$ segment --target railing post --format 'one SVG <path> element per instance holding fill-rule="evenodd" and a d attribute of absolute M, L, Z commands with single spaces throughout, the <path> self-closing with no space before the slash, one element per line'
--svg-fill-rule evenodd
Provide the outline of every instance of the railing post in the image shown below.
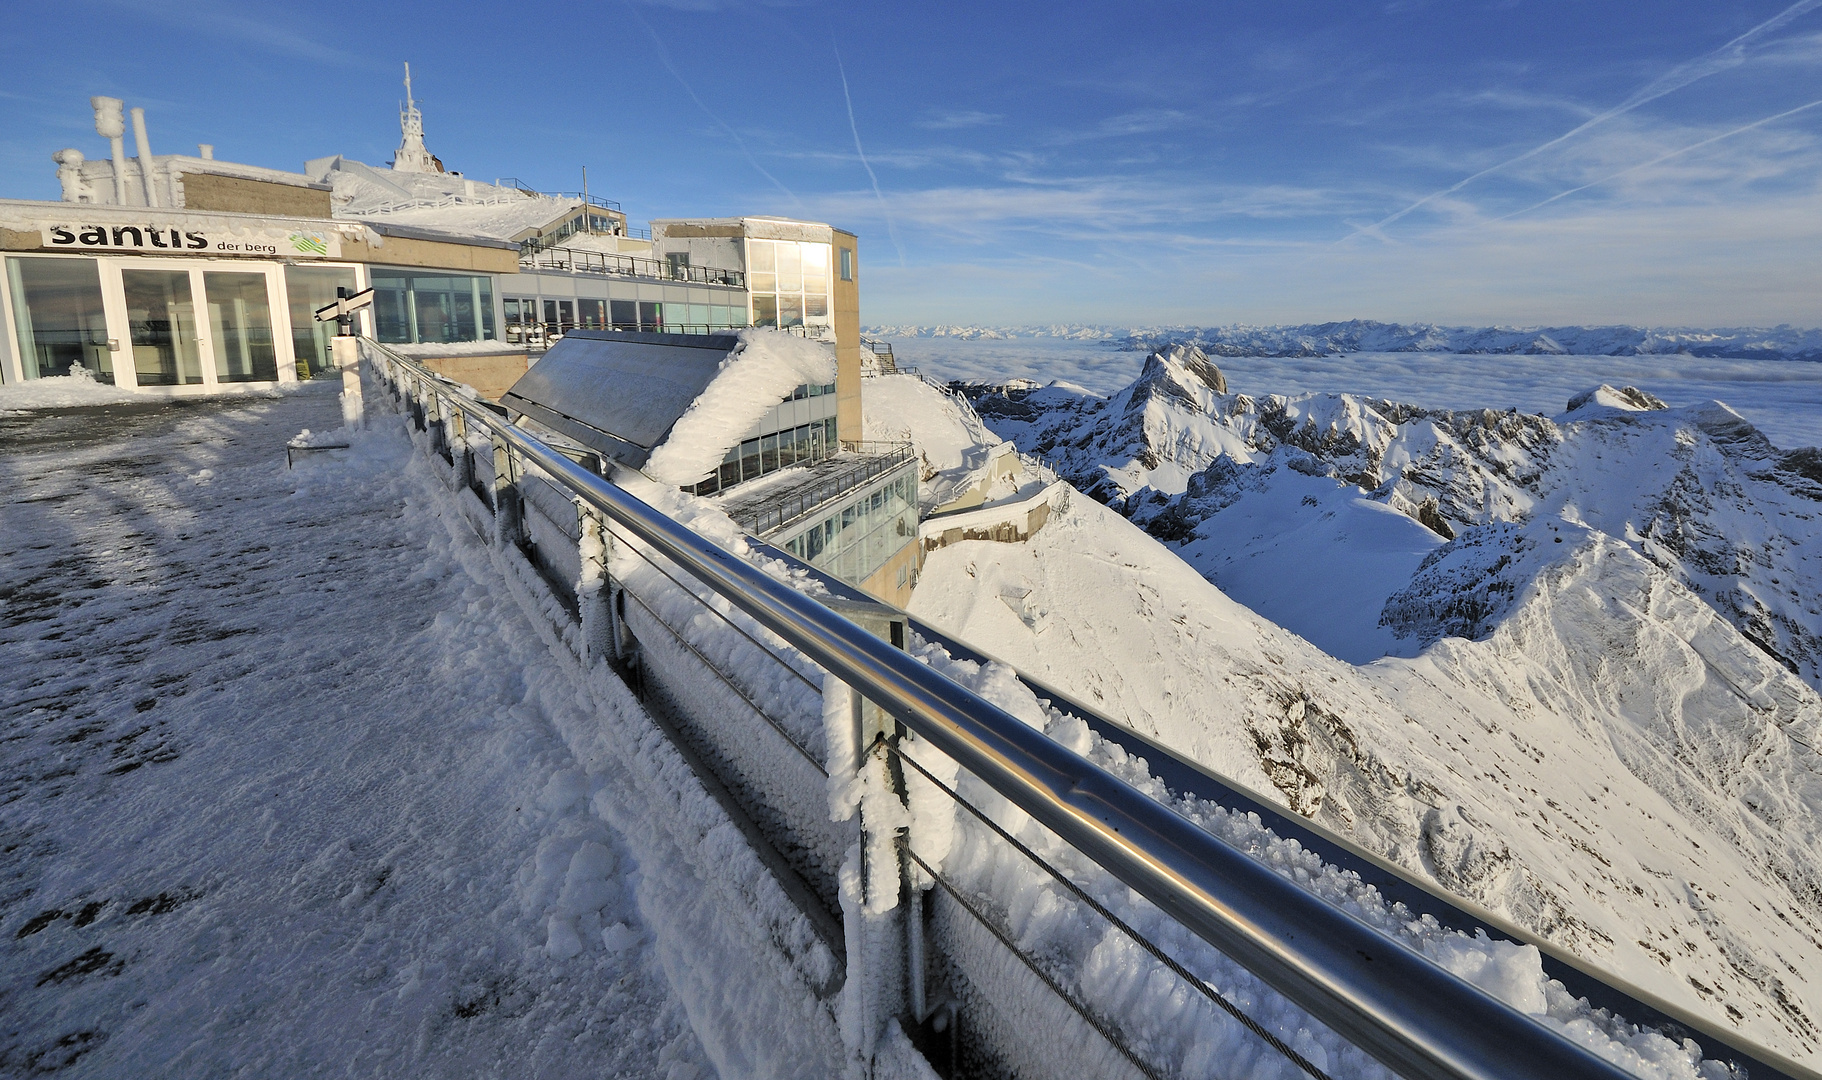
<path fill-rule="evenodd" d="M 906 870 L 901 845 L 911 822 L 902 767 L 880 744 L 895 744 L 906 735 L 904 727 L 876 704 L 845 687 L 847 702 L 847 723 L 852 741 L 847 761 L 829 760 L 830 777 L 851 777 L 857 793 L 853 806 L 860 841 L 842 873 L 842 902 L 847 944 L 846 985 L 855 996 L 844 1006 L 844 1033 L 868 1074 L 888 1020 L 897 1018 L 908 1032 L 922 1022 L 926 1006 L 920 900 Z M 908 640 L 905 615 L 878 603 L 828 600 L 830 606 L 866 630 L 902 649 Z M 833 752 L 849 739 L 830 739 Z"/>
<path fill-rule="evenodd" d="M 577 498 L 580 574 L 576 589 L 580 619 L 583 661 L 589 667 L 603 660 L 616 658 L 616 628 L 612 604 L 613 595 L 608 570 L 611 557 L 613 540 L 600 513 L 588 505 L 585 500 Z"/>
<path fill-rule="evenodd" d="M 451 462 L 457 489 L 470 488 L 473 480 L 473 460 L 470 446 L 466 413 L 461 407 L 455 407 L 448 418 Z"/>
<path fill-rule="evenodd" d="M 494 472 L 493 485 L 495 530 L 494 541 L 502 546 L 520 546 L 523 542 L 523 525 L 512 450 L 497 431 L 492 437 Z"/>

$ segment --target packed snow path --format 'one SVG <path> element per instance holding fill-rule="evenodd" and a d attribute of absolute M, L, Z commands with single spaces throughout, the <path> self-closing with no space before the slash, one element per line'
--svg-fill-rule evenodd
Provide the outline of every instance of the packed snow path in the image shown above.
<path fill-rule="evenodd" d="M 422 464 L 393 425 L 348 451 L 286 469 L 284 444 L 300 430 L 338 424 L 336 397 L 309 386 L 278 400 L 119 406 L 0 418 L 0 982 L 0 1076 L 64 1069 L 71 1075 L 697 1076 L 711 1074 L 638 912 L 639 877 L 624 838 L 598 816 L 614 798 L 598 764 L 583 772 L 560 731 L 577 710 L 572 685 L 506 590 L 488 581 L 485 549 L 441 505 Z"/>

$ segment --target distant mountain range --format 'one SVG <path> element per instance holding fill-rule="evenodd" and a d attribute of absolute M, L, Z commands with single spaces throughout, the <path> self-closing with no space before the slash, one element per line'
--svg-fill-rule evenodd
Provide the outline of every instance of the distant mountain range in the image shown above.
<path fill-rule="evenodd" d="M 1195 345 L 1211 356 L 1325 356 L 1359 352 L 1419 352 L 1473 354 L 1588 355 L 1683 354 L 1700 357 L 1822 361 L 1822 330 L 1789 327 L 1696 329 L 1623 326 L 1513 327 L 1448 327 L 1431 324 L 1389 324 L 1366 319 L 1294 326 L 1160 327 L 1111 327 L 1073 324 L 990 328 L 975 326 L 877 326 L 865 332 L 880 337 L 954 338 L 966 340 L 1041 338 L 1105 342 L 1110 347 L 1141 352 L 1176 343 Z"/>

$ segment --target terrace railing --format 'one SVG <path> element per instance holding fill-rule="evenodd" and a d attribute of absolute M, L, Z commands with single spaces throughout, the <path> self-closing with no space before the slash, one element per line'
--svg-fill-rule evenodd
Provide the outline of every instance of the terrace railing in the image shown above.
<path fill-rule="evenodd" d="M 371 371 L 458 491 L 472 491 L 492 544 L 523 556 L 550 593 L 534 606 L 567 621 L 557 630 L 585 665 L 607 664 L 644 698 L 657 724 L 809 922 L 820 945 L 777 934 L 795 956 L 833 957 L 840 971 L 810 957 L 798 973 L 824 1001 L 859 972 L 855 1013 L 862 1062 L 885 1020 L 899 1016 L 927 1057 L 954 1077 L 980 1067 L 1021 1074 L 1170 1075 L 1156 1046 L 1109 1012 L 1078 977 L 1020 938 L 1002 914 L 1017 900 L 957 880 L 927 851 L 905 785 L 926 783 L 977 841 L 1021 857 L 1059 887 L 1056 901 L 1114 931 L 1156 965 L 1149 978 L 1180 981 L 1172 1009 L 1211 1004 L 1313 1080 L 1329 1074 L 1180 959 L 1190 936 L 1234 961 L 1328 1029 L 1411 1080 L 1618 1080 L 1630 1073 L 1438 966 L 1181 815 L 1168 800 L 1202 800 L 1252 819 L 1446 926 L 1539 946 L 1547 973 L 1598 1008 L 1699 1043 L 1707 1056 L 1752 1079 L 1816 1075 L 1647 995 L 1590 972 L 1549 945 L 1441 896 L 1382 862 L 1047 686 L 1015 673 L 1044 702 L 1132 756 L 1148 759 L 1166 797 L 1144 793 L 906 652 L 916 638 L 960 662 L 990 663 L 986 656 L 754 540 L 760 559 L 736 553 L 665 515 L 604 475 L 598 458 L 546 444 L 448 381 L 381 344 L 362 342 Z M 940 774 L 944 760 L 958 767 L 1119 885 L 1112 890 L 1061 868 Z M 1143 932 L 1114 911 L 1115 893 L 1143 897 L 1175 932 Z M 865 788 L 847 817 L 834 822 L 831 778 Z M 1080 1031 L 1102 1041 L 1104 1070 L 1081 1058 Z M 833 721 L 851 688 L 853 733 Z M 816 583 L 821 599 L 786 583 L 785 578 Z"/>

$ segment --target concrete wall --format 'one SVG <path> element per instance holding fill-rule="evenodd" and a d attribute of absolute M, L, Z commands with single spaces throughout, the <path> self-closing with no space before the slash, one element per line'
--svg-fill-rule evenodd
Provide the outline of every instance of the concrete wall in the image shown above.
<path fill-rule="evenodd" d="M 860 585 L 862 591 L 883 602 L 903 609 L 909 604 L 912 592 L 923 563 L 924 544 L 913 542 L 906 545 Z M 905 573 L 905 585 L 898 586 L 898 574 L 902 568 Z"/>
<path fill-rule="evenodd" d="M 328 219 L 331 215 L 331 190 L 325 185 L 318 188 L 206 173 L 186 173 L 179 176 L 184 209 Z"/>
<path fill-rule="evenodd" d="M 413 357 L 432 371 L 471 387 L 484 398 L 496 401 L 528 370 L 528 357 L 524 351 L 493 354 L 466 354 L 447 357 L 419 356 Z"/>
<path fill-rule="evenodd" d="M 448 243 L 403 237 L 386 237 L 380 247 L 370 247 L 363 239 L 344 240 L 342 246 L 343 260 L 406 267 L 417 267 L 494 274 L 513 274 L 519 270 L 518 249 Z"/>
<path fill-rule="evenodd" d="M 833 283 L 832 312 L 836 341 L 837 377 L 838 437 L 844 441 L 861 441 L 864 437 L 862 432 L 860 323 L 858 281 L 860 275 L 857 236 L 839 229 L 833 231 L 831 258 Z M 840 274 L 841 251 L 844 247 L 853 251 L 854 281 L 842 281 Z"/>

